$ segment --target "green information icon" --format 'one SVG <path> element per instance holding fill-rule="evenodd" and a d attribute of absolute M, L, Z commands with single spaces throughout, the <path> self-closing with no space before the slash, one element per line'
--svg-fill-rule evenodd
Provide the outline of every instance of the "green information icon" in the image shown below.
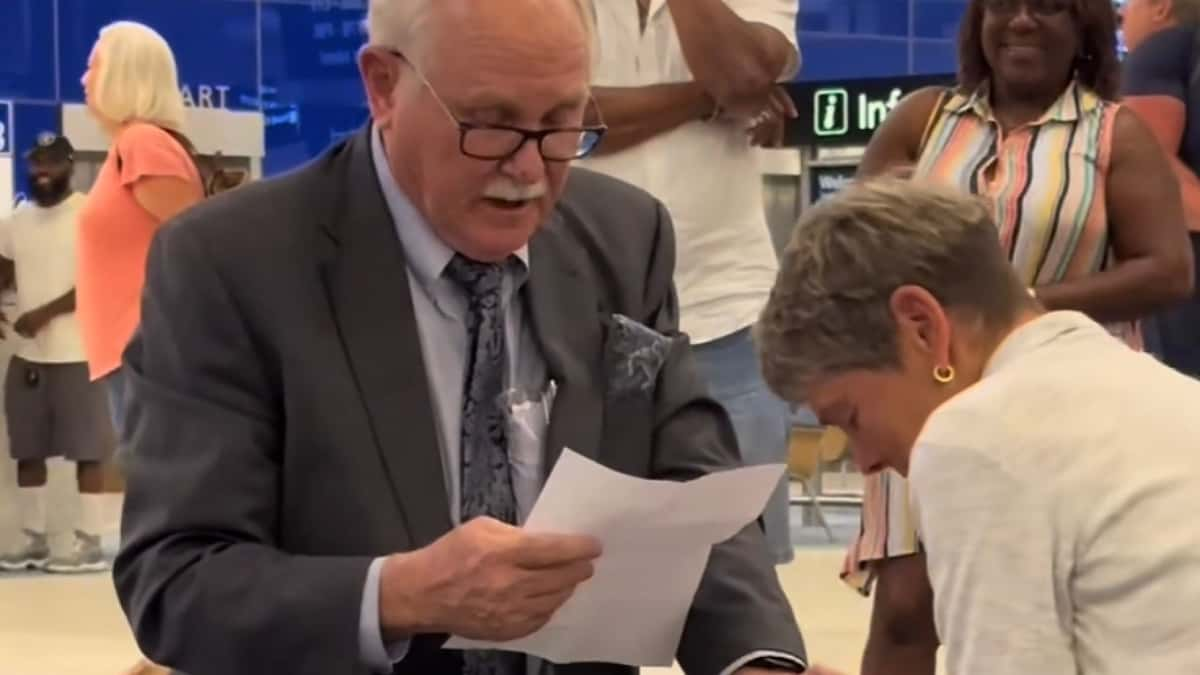
<path fill-rule="evenodd" d="M 818 136 L 835 136 L 847 134 L 849 128 L 849 92 L 843 88 L 827 88 L 814 91 L 813 110 L 814 133 Z"/>

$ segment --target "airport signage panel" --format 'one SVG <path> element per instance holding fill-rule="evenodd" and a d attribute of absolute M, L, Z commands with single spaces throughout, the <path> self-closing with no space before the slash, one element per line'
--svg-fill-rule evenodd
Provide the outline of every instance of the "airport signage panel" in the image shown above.
<path fill-rule="evenodd" d="M 810 203 L 815 203 L 838 192 L 853 182 L 858 165 L 846 164 L 836 165 L 809 165 L 806 170 L 809 183 L 809 197 Z"/>
<path fill-rule="evenodd" d="M 904 96 L 926 86 L 953 84 L 953 75 L 923 75 L 873 79 L 818 82 L 799 82 L 786 85 L 800 115 L 787 126 L 786 145 L 794 146 L 865 145 Z"/>

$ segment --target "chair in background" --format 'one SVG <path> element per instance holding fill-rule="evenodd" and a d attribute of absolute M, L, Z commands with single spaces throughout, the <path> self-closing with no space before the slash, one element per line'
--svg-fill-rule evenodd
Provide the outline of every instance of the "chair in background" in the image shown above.
<path fill-rule="evenodd" d="M 842 459 L 846 453 L 848 442 L 844 432 L 834 427 L 806 426 L 797 425 L 792 428 L 789 441 L 788 458 L 788 471 L 791 479 L 801 484 L 807 497 L 798 499 L 794 498 L 790 502 L 812 510 L 804 512 L 814 514 L 818 522 L 825 531 L 831 543 L 836 540 L 829 524 L 820 501 L 820 477 L 824 465 Z"/>

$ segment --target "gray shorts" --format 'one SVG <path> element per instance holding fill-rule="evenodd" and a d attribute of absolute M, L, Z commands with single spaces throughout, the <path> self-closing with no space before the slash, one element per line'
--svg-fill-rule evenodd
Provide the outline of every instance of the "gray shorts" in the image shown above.
<path fill-rule="evenodd" d="M 17 460 L 42 460 L 54 457 L 63 457 L 71 461 L 100 462 L 108 460 L 113 454 L 114 437 L 103 384 L 90 382 L 87 363 L 34 363 L 14 356 L 10 362 L 5 381 L 5 413 L 7 417 L 11 456 Z"/>

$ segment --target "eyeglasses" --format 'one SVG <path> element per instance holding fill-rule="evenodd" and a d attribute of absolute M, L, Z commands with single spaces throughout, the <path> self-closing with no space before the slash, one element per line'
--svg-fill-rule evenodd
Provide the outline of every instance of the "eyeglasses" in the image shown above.
<path fill-rule="evenodd" d="M 1026 7 L 1031 13 L 1040 16 L 1051 16 L 1072 9 L 1074 0 L 984 0 L 983 4 L 985 9 L 995 14 L 1006 15 L 1016 15 L 1022 6 Z"/>
<path fill-rule="evenodd" d="M 530 141 L 535 143 L 542 158 L 547 161 L 562 162 L 580 159 L 592 153 L 608 129 L 604 124 L 576 127 L 563 127 L 534 130 L 499 124 L 480 124 L 463 121 L 452 112 L 418 67 L 405 57 L 403 53 L 395 50 L 389 50 L 392 55 L 406 62 L 430 92 L 434 99 L 460 131 L 459 150 L 465 155 L 475 159 L 493 161 L 511 159 Z"/>

